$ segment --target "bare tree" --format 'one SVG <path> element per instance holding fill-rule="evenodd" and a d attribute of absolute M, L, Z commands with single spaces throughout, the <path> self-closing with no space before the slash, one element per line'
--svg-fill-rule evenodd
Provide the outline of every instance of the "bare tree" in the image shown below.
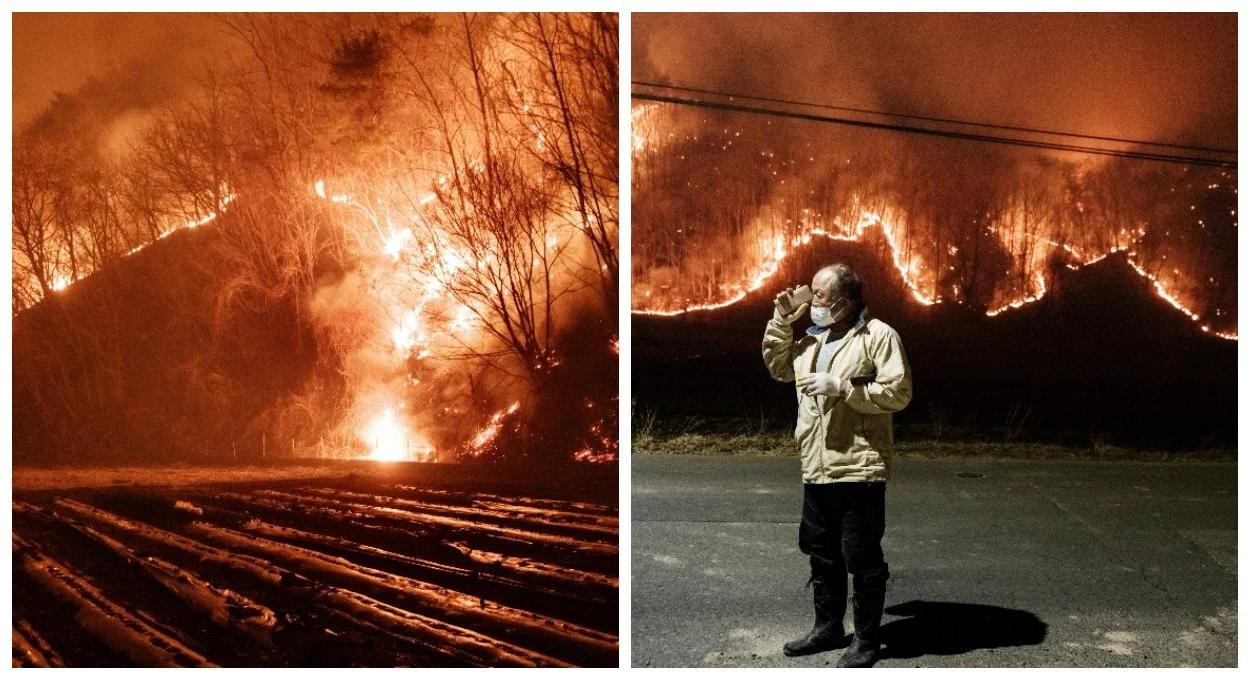
<path fill-rule="evenodd" d="M 568 213 L 576 216 L 575 228 L 589 241 L 594 257 L 591 275 L 609 309 L 615 309 L 619 268 L 617 256 L 618 195 L 617 148 L 617 24 L 614 14 L 538 14 L 512 15 L 507 22 L 506 39 L 528 57 L 523 66 L 514 66 L 507 72 L 512 81 L 511 114 L 518 117 L 531 132 L 535 140 L 528 146 L 546 169 L 567 186 Z"/>
<path fill-rule="evenodd" d="M 23 144 L 16 144 L 13 171 L 13 237 L 14 259 L 13 263 L 14 313 L 18 312 L 51 294 L 56 267 L 55 249 L 56 225 L 55 187 L 46 168 L 41 167 L 33 150 Z"/>
<path fill-rule="evenodd" d="M 435 277 L 452 297 L 471 310 L 483 329 L 523 365 L 523 375 L 540 384 L 554 363 L 555 304 L 571 288 L 558 284 L 555 272 L 562 250 L 549 240 L 556 187 L 542 179 L 526 149 L 530 138 L 507 128 L 506 76 L 497 62 L 487 62 L 483 50 L 488 18 L 461 16 L 457 44 L 464 71 L 462 79 L 451 78 L 442 92 L 421 75 L 426 103 L 434 116 L 448 170 L 434 188 L 437 200 L 423 234 L 433 256 L 418 262 L 416 274 Z"/>

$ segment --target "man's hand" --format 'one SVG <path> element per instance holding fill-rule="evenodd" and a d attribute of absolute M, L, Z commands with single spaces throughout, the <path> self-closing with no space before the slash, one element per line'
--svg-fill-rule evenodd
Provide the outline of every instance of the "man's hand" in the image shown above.
<path fill-rule="evenodd" d="M 805 395 L 812 396 L 819 395 L 828 396 L 843 397 L 850 392 L 850 381 L 836 377 L 827 373 L 811 373 L 798 378 L 796 384 Z"/>
<path fill-rule="evenodd" d="M 808 310 L 808 303 L 803 303 L 796 306 L 793 303 L 795 288 L 789 287 L 779 294 L 774 299 L 774 319 L 786 324 L 792 324 L 802 316 Z"/>

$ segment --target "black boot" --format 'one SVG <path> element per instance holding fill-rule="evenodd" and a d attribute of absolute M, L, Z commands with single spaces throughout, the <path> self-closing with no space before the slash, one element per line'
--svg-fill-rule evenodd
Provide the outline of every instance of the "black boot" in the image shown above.
<path fill-rule="evenodd" d="M 812 581 L 815 616 L 815 623 L 811 631 L 801 638 L 786 643 L 783 648 L 783 653 L 787 656 L 802 656 L 842 648 L 848 644 L 842 622 L 846 606 L 846 577 L 833 577 L 813 577 Z"/>
<path fill-rule="evenodd" d="M 885 584 L 888 579 L 888 567 L 883 565 L 880 569 L 863 574 L 856 574 L 854 578 L 854 595 L 852 599 L 854 628 L 854 638 L 850 646 L 838 661 L 837 666 L 847 668 L 870 668 L 879 660 L 881 652 L 880 624 L 884 606 Z"/>

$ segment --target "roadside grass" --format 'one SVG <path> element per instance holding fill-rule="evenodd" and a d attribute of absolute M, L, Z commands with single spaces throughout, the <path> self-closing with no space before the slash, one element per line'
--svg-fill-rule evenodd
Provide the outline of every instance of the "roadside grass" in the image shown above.
<path fill-rule="evenodd" d="M 971 458 L 989 460 L 1063 460 L 1236 463 L 1236 448 L 1198 448 L 1175 450 L 1124 447 L 1111 444 L 1099 437 L 1090 437 L 1084 442 L 1064 443 L 1020 441 L 1011 433 L 989 432 L 947 432 L 940 440 L 929 436 L 930 428 L 896 429 L 895 455 L 901 458 L 922 459 Z M 796 456 L 797 449 L 791 434 L 762 418 L 758 421 L 742 420 L 710 421 L 693 417 L 663 422 L 652 414 L 642 414 L 634 419 L 632 449 L 633 455 L 775 456 Z"/>

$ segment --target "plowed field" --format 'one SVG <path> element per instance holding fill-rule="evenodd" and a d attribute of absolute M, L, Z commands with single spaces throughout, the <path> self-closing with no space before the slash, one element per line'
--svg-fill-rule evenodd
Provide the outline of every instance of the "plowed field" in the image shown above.
<path fill-rule="evenodd" d="M 231 483 L 229 471 L 217 471 L 208 482 L 180 477 L 180 485 L 134 484 L 25 489 L 15 482 L 13 554 L 14 578 L 13 662 L 15 666 L 558 666 L 617 665 L 618 529 L 615 493 L 589 494 L 576 480 L 544 485 L 459 483 L 446 470 L 423 482 L 420 465 L 401 472 L 261 481 Z"/>

